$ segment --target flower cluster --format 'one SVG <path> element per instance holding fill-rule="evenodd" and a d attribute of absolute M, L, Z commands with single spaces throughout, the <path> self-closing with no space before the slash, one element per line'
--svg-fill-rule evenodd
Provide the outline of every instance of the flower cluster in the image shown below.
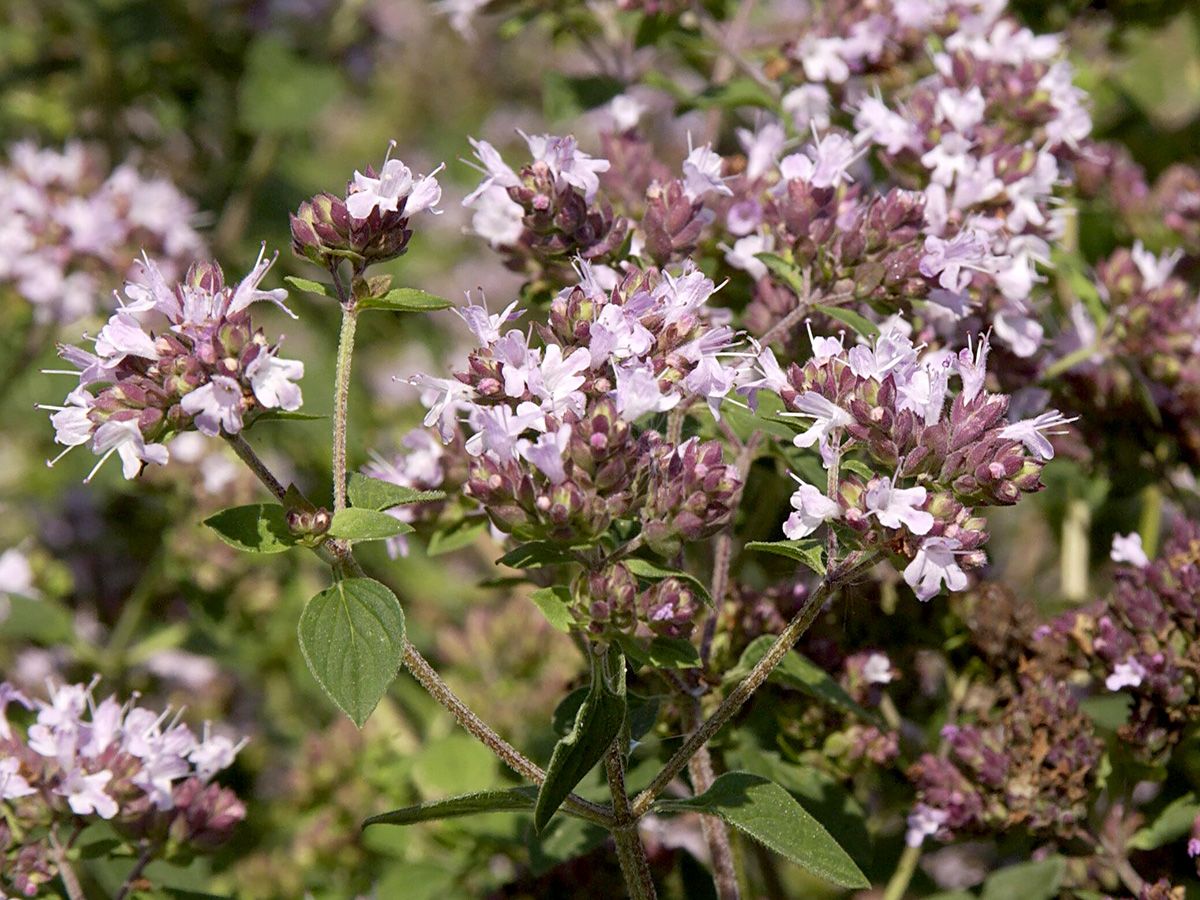
<path fill-rule="evenodd" d="M 1109 691 L 1127 691 L 1134 699 L 1129 720 L 1120 730 L 1121 739 L 1148 757 L 1157 758 L 1176 744 L 1200 711 L 1200 524 L 1180 519 L 1157 560 L 1149 560 L 1137 540 L 1119 537 L 1114 542 L 1113 558 L 1121 561 L 1113 590 L 1105 600 L 1065 614 L 1038 632 L 1037 650 L 1047 657 L 1088 672 Z"/>
<path fill-rule="evenodd" d="M 64 841 L 71 830 L 96 820 L 109 820 L 122 836 L 166 852 L 203 852 L 222 844 L 245 815 L 245 808 L 232 791 L 211 782 L 216 774 L 232 765 L 243 743 L 212 732 L 207 723 L 200 738 L 168 710 L 161 713 L 111 697 L 95 702 L 95 680 L 89 684 L 50 685 L 48 699 L 30 699 L 7 683 L 0 683 L 0 807 L 4 812 L 0 827 L 0 886 L 33 897 L 57 874 L 50 837 L 61 827 Z M 25 730 L 8 721 L 7 710 L 15 705 L 37 713 Z"/>
<path fill-rule="evenodd" d="M 705 306 L 715 287 L 702 273 L 688 268 L 680 274 L 632 268 L 627 275 L 605 289 L 598 280 L 602 274 L 581 263 L 581 282 L 560 292 L 551 305 L 549 325 L 538 328 L 544 345 L 531 345 L 531 335 L 506 326 L 515 319 L 515 304 L 497 315 L 471 304 L 460 313 L 480 343 L 454 380 L 418 375 L 409 380 L 424 391 L 430 406 L 425 425 L 437 425 L 444 439 L 453 439 L 461 416 L 471 431 L 463 447 L 474 460 L 465 491 L 485 508 L 497 528 L 522 540 L 545 539 L 584 542 L 599 536 L 617 519 L 640 516 L 652 543 L 666 547 L 674 540 L 702 537 L 723 520 L 722 501 L 732 488 L 715 447 L 666 446 L 658 433 L 633 427 L 643 417 L 672 409 L 686 396 L 705 398 L 716 407 L 733 388 L 735 374 L 722 358 L 734 339 L 731 328 L 715 324 Z"/>
<path fill-rule="evenodd" d="M 1143 240 L 1153 246 L 1177 246 L 1193 257 L 1200 255 L 1200 168 L 1179 163 L 1174 164 L 1161 173 L 1152 184 L 1148 182 L 1145 170 L 1133 160 L 1128 150 L 1119 144 L 1093 143 L 1080 156 L 1076 164 L 1079 192 L 1117 220 L 1121 237 Z"/>
<path fill-rule="evenodd" d="M 408 226 L 410 217 L 424 211 L 437 212 L 435 208 L 441 197 L 441 188 L 436 176 L 442 165 L 426 176 L 414 177 L 412 170 L 400 160 L 388 157 L 378 172 L 369 165 L 364 173 L 356 171 L 343 198 L 325 191 L 304 202 L 290 218 L 293 252 L 328 270 L 336 267 L 339 260 L 348 259 L 359 271 L 368 264 L 394 259 L 406 251 L 412 232 Z"/>
<path fill-rule="evenodd" d="M 1017 827 L 1031 833 L 1069 838 L 1087 828 L 1088 801 L 1096 789 L 1103 744 L 1096 736 L 1090 719 L 1079 708 L 1066 683 L 1033 671 L 1019 676 L 1015 685 L 1006 684 L 978 700 L 976 720 L 968 724 L 947 724 L 941 731 L 948 753 L 941 755 L 926 753 L 908 770 L 919 799 L 908 817 L 908 845 L 917 847 L 929 836 L 945 841 L 977 831 L 1004 832 Z"/>
<path fill-rule="evenodd" d="M 743 389 L 778 392 L 787 410 L 782 415 L 806 419 L 806 427 L 793 438 L 798 448 L 817 446 L 828 467 L 837 459 L 840 469 L 836 492 L 831 495 L 799 479 L 784 532 L 791 539 L 803 539 L 826 523 L 836 523 L 863 546 L 882 548 L 909 561 L 904 578 L 923 601 L 945 586 L 953 592 L 967 587 L 966 570 L 982 565 L 986 558 L 980 548 L 987 538 L 984 521 L 972 507 L 1015 504 L 1023 493 L 1040 490 L 1040 468 L 1055 452 L 1047 436 L 1067 422 L 1055 411 L 1010 424 L 1006 419 L 1009 397 L 985 391 L 988 339 L 957 354 L 939 351 L 923 354 L 902 331 L 888 330 L 873 341 L 845 349 L 843 338 L 813 338 L 814 355 L 803 367 L 794 363 L 785 374 L 769 349 L 759 355 L 762 378 Z M 951 376 L 959 378 L 961 389 L 948 404 Z"/>
<path fill-rule="evenodd" d="M 203 252 L 203 241 L 189 223 L 195 218 L 195 206 L 166 179 L 145 176 L 129 161 L 109 172 L 97 152 L 74 142 L 59 151 L 21 142 L 8 148 L 8 165 L 0 168 L 0 286 L 9 286 L 33 306 L 36 318 L 43 322 L 69 323 L 94 312 L 97 300 L 130 272 L 142 250 L 155 255 L 169 277 L 177 277 L 189 261 Z"/>
<path fill-rule="evenodd" d="M 924 325 L 950 339 L 967 329 L 991 326 L 998 341 L 1018 356 L 1032 356 L 1044 337 L 1031 302 L 1038 265 L 1048 262 L 1050 242 L 1061 234 L 1062 218 L 1053 205 L 1055 190 L 1069 176 L 1066 166 L 1090 131 L 1090 120 L 1057 36 L 1038 36 L 1002 17 L 1003 3 L 830 4 L 816 28 L 791 47 L 807 80 L 786 94 L 783 107 L 802 110 L 803 126 L 813 128 L 813 141 L 800 151 L 779 159 L 785 144 L 783 126 L 770 122 L 743 136 L 745 171 L 735 180 L 723 224 L 735 240 L 725 259 L 758 281 L 747 322 L 760 333 L 781 319 L 799 302 L 793 291 L 770 281 L 758 254 L 771 251 L 792 261 L 811 278 L 810 291 L 841 301 L 870 301 L 908 312 L 914 299 Z M 923 63 L 929 31 L 943 35 L 940 49 L 932 55 L 932 70 L 885 77 L 892 67 Z M 871 171 L 888 172 L 888 181 L 873 182 Z"/>
<path fill-rule="evenodd" d="M 60 356 L 78 369 L 79 384 L 51 417 L 58 442 L 68 449 L 86 444 L 101 458 L 92 474 L 115 452 L 121 457 L 125 478 L 136 478 L 145 463 L 166 464 L 169 455 L 165 442 L 175 435 L 194 429 L 211 436 L 236 434 L 268 410 L 297 411 L 303 399 L 295 380 L 303 375 L 303 362 L 279 358 L 277 349 L 252 325 L 248 308 L 256 301 L 268 300 L 283 307 L 284 289 L 263 290 L 258 286 L 272 264 L 261 253 L 255 267 L 237 286 L 226 285 L 221 269 L 214 263 L 194 263 L 181 283 L 172 288 L 157 265 L 145 257 L 138 274 L 126 285 L 120 307 L 94 339 L 94 351 L 73 345 L 60 345 Z M 154 313 L 167 323 L 162 331 L 149 330 L 143 319 Z"/>
<path fill-rule="evenodd" d="M 1200 460 L 1200 347 L 1195 337 L 1200 321 L 1195 289 L 1174 272 L 1183 250 L 1157 255 L 1145 249 L 1139 240 L 1130 249 L 1120 248 L 1096 265 L 1095 277 L 1098 305 L 1090 308 L 1082 301 L 1070 307 L 1068 327 L 1061 333 L 1057 350 L 1062 364 L 1069 367 L 1055 387 L 1073 407 L 1087 411 L 1089 430 L 1098 445 L 1113 426 L 1143 416 L 1147 399 L 1155 405 L 1162 431 L 1175 437 L 1184 459 Z"/>
<path fill-rule="evenodd" d="M 515 173 L 488 142 L 472 141 L 486 177 L 463 203 L 474 210 L 473 229 L 504 255 L 511 269 L 569 284 L 571 263 L 577 257 L 599 264 L 617 262 L 629 256 L 660 268 L 684 260 L 695 249 L 706 226 L 713 222 L 716 214 L 704 204 L 731 194 L 722 177 L 723 159 L 707 145 L 691 148 L 682 165 L 681 175 L 674 176 L 654 158 L 651 146 L 634 131 L 641 109 L 635 100 L 623 97 L 612 109 L 617 132 L 604 135 L 604 149 L 609 158 L 594 158 L 578 149 L 574 136 L 524 136 L 534 161 Z M 622 211 L 614 214 L 613 201 Z"/>
<path fill-rule="evenodd" d="M 629 223 L 614 215 L 610 204 L 598 195 L 600 174 L 608 170 L 609 162 L 580 151 L 574 136 L 523 135 L 533 160 L 517 172 L 505 163 L 496 149 L 486 141 L 475 140 L 471 142 L 486 178 L 462 202 L 473 210 L 472 229 L 505 255 L 509 266 L 536 275 L 539 267 L 567 266 L 574 257 L 600 261 L 612 255 L 624 242 Z"/>
<path fill-rule="evenodd" d="M 411 378 L 429 409 L 425 425 L 437 428 L 447 445 L 444 454 L 431 450 L 425 438 L 409 439 L 409 451 L 370 473 L 409 486 L 430 487 L 442 484 L 442 467 L 466 462 L 465 496 L 478 503 L 498 530 L 520 541 L 549 540 L 569 547 L 592 544 L 619 522 L 639 528 L 641 540 L 659 555 L 673 556 L 683 544 L 708 537 L 727 522 L 740 479 L 723 460 L 720 445 L 691 439 L 675 446 L 643 423 L 685 401 L 705 400 L 716 413 L 741 373 L 740 358 L 729 353 L 735 336 L 705 305 L 716 288 L 710 279 L 688 266 L 678 273 L 630 267 L 624 276 L 579 261 L 579 283 L 560 291 L 551 304 L 548 324 L 526 332 L 508 326 L 519 317 L 515 303 L 496 315 L 471 302 L 459 312 L 480 345 L 468 356 L 467 368 L 450 379 L 421 374 Z M 622 627 L 640 616 L 657 633 L 683 633 L 696 607 L 688 586 L 662 581 L 637 599 L 625 588 L 636 583 L 626 570 L 615 568 L 594 575 L 607 585 L 601 592 L 584 589 L 596 579 L 583 579 L 577 592 L 581 626 Z"/>

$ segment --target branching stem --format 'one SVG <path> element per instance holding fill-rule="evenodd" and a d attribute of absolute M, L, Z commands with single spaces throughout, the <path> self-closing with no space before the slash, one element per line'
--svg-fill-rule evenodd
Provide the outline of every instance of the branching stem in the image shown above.
<path fill-rule="evenodd" d="M 876 551 L 861 551 L 849 556 L 841 566 L 829 572 L 760 660 L 747 675 L 725 698 L 709 718 L 696 729 L 634 801 L 633 812 L 635 816 L 645 815 L 654 800 L 687 765 L 689 760 L 726 724 L 765 681 L 772 671 L 779 665 L 795 643 L 812 623 L 835 587 L 875 561 L 878 555 Z"/>

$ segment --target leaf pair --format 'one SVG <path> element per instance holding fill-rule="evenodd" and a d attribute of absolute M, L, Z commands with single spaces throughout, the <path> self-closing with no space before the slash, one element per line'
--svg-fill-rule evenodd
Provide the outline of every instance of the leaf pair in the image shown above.
<path fill-rule="evenodd" d="M 294 547 L 312 545 L 311 537 L 294 534 L 289 527 L 285 508 L 279 504 L 261 503 L 223 509 L 204 521 L 226 544 L 245 552 L 268 554 L 284 552 Z M 378 510 L 353 507 L 342 510 L 333 516 L 326 536 L 351 542 L 380 540 L 412 532 L 412 526 Z"/>
<path fill-rule="evenodd" d="M 407 288 L 401 288 L 388 291 L 377 296 L 360 297 L 357 301 L 358 309 L 380 309 L 401 312 L 430 312 L 449 308 L 454 305 L 449 300 L 417 289 Z M 320 282 L 294 276 L 286 276 L 284 280 L 297 289 L 305 292 L 322 296 L 332 297 L 329 286 Z"/>
<path fill-rule="evenodd" d="M 659 799 L 653 809 L 662 814 L 695 812 L 717 816 L 818 877 L 839 886 L 855 889 L 868 888 L 871 884 L 852 859 L 816 819 L 812 816 L 783 788 L 766 778 L 746 772 L 733 772 L 721 775 L 707 792 L 688 799 Z M 536 811 L 540 797 L 528 786 L 505 790 L 473 793 L 400 809 L 369 818 L 363 825 L 384 824 L 405 825 L 426 821 L 502 811 L 525 812 Z"/>

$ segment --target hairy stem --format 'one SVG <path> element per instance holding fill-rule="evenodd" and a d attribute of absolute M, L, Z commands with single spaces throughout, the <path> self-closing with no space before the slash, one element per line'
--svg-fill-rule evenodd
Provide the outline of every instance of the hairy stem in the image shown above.
<path fill-rule="evenodd" d="M 66 856 L 69 844 L 65 846 L 60 843 L 56 831 L 52 829 L 49 836 L 53 859 L 58 869 L 58 873 L 69 900 L 87 900 L 86 896 L 78 879 Z"/>
<path fill-rule="evenodd" d="M 155 847 L 152 843 L 147 842 L 143 847 L 142 851 L 118 892 L 113 900 L 125 900 L 131 893 L 135 884 L 154 857 Z"/>
<path fill-rule="evenodd" d="M 840 465 L 841 459 L 840 436 L 838 442 L 833 448 L 832 457 L 827 470 L 826 496 L 837 504 L 840 485 Z M 826 566 L 833 566 L 837 555 L 837 537 L 835 529 L 831 526 L 826 526 Z"/>
<path fill-rule="evenodd" d="M 654 800 L 686 766 L 688 762 L 737 712 L 782 661 L 795 643 L 811 624 L 835 587 L 858 571 L 874 562 L 878 553 L 871 551 L 851 555 L 837 571 L 830 571 L 774 642 L 763 657 L 721 703 L 711 716 L 692 733 L 645 790 L 638 795 L 633 806 L 634 815 L 640 816 L 647 812 Z"/>
<path fill-rule="evenodd" d="M 902 900 L 916 871 L 921 854 L 921 846 L 906 846 L 899 859 L 897 866 L 887 884 L 883 895 L 882 900 Z"/>
<path fill-rule="evenodd" d="M 346 508 L 346 449 L 348 402 L 352 358 L 358 312 L 351 301 L 343 303 L 343 313 L 336 364 L 335 381 L 332 465 L 333 477 L 334 514 Z"/>
<path fill-rule="evenodd" d="M 631 900 L 656 900 L 656 891 L 646 855 L 637 827 L 637 817 L 632 814 L 625 782 L 625 768 L 624 749 L 628 744 L 628 732 L 624 727 L 605 755 L 605 766 L 617 822 L 612 831 L 622 872 Z"/>
<path fill-rule="evenodd" d="M 278 500 L 282 501 L 286 494 L 286 488 L 278 480 L 240 432 L 234 435 L 224 434 L 224 438 L 238 456 L 261 482 Z"/>
<path fill-rule="evenodd" d="M 733 39 L 724 32 L 721 27 L 698 3 L 695 8 L 701 33 L 719 47 L 724 57 L 759 85 L 772 97 L 776 99 L 780 98 L 780 86 L 766 76 L 755 63 L 743 55 Z M 742 7 L 752 7 L 751 3 L 743 0 Z M 739 23 L 734 26 L 744 25 L 744 19 Z"/>
<path fill-rule="evenodd" d="M 729 530 L 742 498 L 747 474 L 761 443 L 761 433 L 755 433 L 742 445 L 734 464 L 741 483 L 733 500 L 730 516 L 730 525 L 717 537 L 714 548 L 714 560 L 710 594 L 715 607 L 705 623 L 700 650 L 701 660 L 706 668 L 710 657 L 717 623 L 728 587 L 732 552 L 732 536 Z"/>
<path fill-rule="evenodd" d="M 545 780 L 545 772 L 508 743 L 493 730 L 458 697 L 410 642 L 406 642 L 403 660 L 405 666 L 428 693 L 442 706 L 449 711 L 463 728 L 487 747 L 514 771 L 540 786 Z M 613 819 L 606 809 L 572 794 L 565 803 L 570 810 L 600 825 L 611 826 Z"/>
<path fill-rule="evenodd" d="M 740 900 L 741 895 L 734 855 L 729 833 L 723 821 L 716 816 L 702 815 L 701 820 L 702 832 L 709 849 L 713 867 L 714 881 L 720 900 Z M 696 753 L 687 763 L 694 793 L 698 795 L 707 791 L 715 780 L 711 756 L 706 746 L 701 746 Z M 699 701 L 693 701 L 686 725 L 689 730 L 694 729 L 699 718 Z"/>
<path fill-rule="evenodd" d="M 450 712 L 463 728 L 492 751 L 514 771 L 539 785 L 546 779 L 544 771 L 505 741 L 462 701 L 455 694 L 411 643 L 406 641 L 403 663 L 432 698 Z M 224 436 L 237 454 L 276 498 L 282 500 L 287 491 L 240 434 Z M 328 565 L 345 568 L 352 576 L 362 577 L 365 573 L 349 549 L 337 545 L 332 551 L 325 546 L 312 549 Z M 612 824 L 612 816 L 605 808 L 572 794 L 565 802 L 565 806 L 574 813 L 606 827 Z"/>

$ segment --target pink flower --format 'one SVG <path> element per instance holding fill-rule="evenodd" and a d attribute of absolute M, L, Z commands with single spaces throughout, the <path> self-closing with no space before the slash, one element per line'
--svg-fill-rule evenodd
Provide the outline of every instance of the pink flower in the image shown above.
<path fill-rule="evenodd" d="M 182 410 L 193 416 L 197 429 L 209 436 L 218 436 L 222 429 L 229 435 L 240 433 L 242 426 L 242 389 L 237 381 L 226 376 L 214 375 L 208 383 L 185 395 L 180 404 Z"/>
<path fill-rule="evenodd" d="M 1024 420 L 1008 425 L 1000 431 L 1000 437 L 1020 441 L 1028 451 L 1043 460 L 1048 460 L 1054 458 L 1054 448 L 1046 436 L 1066 433 L 1061 430 L 1051 430 L 1075 421 L 1075 418 L 1066 418 L 1057 410 L 1050 410 L 1031 420 Z"/>
<path fill-rule="evenodd" d="M 563 456 L 569 444 L 572 431 L 570 425 L 564 425 L 555 432 L 541 435 L 535 443 L 525 439 L 518 441 L 517 448 L 521 456 L 535 466 L 555 485 L 562 483 L 566 478 Z"/>
<path fill-rule="evenodd" d="M 783 530 L 788 539 L 797 540 L 812 534 L 821 524 L 841 516 L 841 509 L 839 504 L 825 495 L 821 490 L 793 475 L 798 486 L 790 501 L 794 511 L 783 526 Z"/>
<path fill-rule="evenodd" d="M 1144 568 L 1149 565 L 1150 560 L 1144 550 L 1141 535 L 1136 532 L 1126 535 L 1114 534 L 1110 552 L 1110 557 L 1114 562 L 1130 564 L 1138 568 Z"/>
<path fill-rule="evenodd" d="M 825 444 L 831 432 L 852 423 L 853 419 L 848 413 L 820 394 L 808 390 L 795 399 L 796 412 L 786 412 L 781 415 L 789 416 L 810 417 L 816 421 L 805 431 L 793 437 L 793 443 L 799 448 L 807 448 L 818 442 Z"/>
<path fill-rule="evenodd" d="M 960 546 L 957 540 L 938 536 L 926 538 L 914 558 L 905 569 L 904 578 L 920 600 L 925 601 L 939 593 L 943 585 L 951 592 L 966 589 L 968 578 L 956 561 L 955 552 Z"/>
<path fill-rule="evenodd" d="M 883 527 L 894 528 L 907 527 L 912 534 L 920 536 L 928 534 L 934 524 L 934 516 L 920 508 L 926 502 L 927 490 L 921 486 L 903 489 L 894 487 L 892 479 L 885 476 L 872 480 L 866 492 L 865 499 L 868 515 L 874 515 Z"/>
<path fill-rule="evenodd" d="M 1107 689 L 1114 692 L 1126 687 L 1139 687 L 1147 674 L 1145 667 L 1135 658 L 1131 656 L 1124 661 L 1116 664 L 1113 668 L 1113 672 L 1106 677 L 1105 684 Z"/>
<path fill-rule="evenodd" d="M 727 196 L 732 195 L 731 189 L 725 185 L 721 176 L 723 161 L 722 157 L 713 151 L 709 144 L 691 150 L 683 163 L 684 193 L 691 200 L 696 200 L 711 192 Z"/>
<path fill-rule="evenodd" d="M 71 809 L 77 815 L 87 815 L 93 813 L 106 820 L 115 817 L 119 809 L 117 802 L 105 792 L 104 788 L 112 778 L 112 772 L 104 770 L 91 774 L 84 774 L 83 769 L 75 768 L 66 775 L 61 784 L 54 792 L 66 798 Z"/>

